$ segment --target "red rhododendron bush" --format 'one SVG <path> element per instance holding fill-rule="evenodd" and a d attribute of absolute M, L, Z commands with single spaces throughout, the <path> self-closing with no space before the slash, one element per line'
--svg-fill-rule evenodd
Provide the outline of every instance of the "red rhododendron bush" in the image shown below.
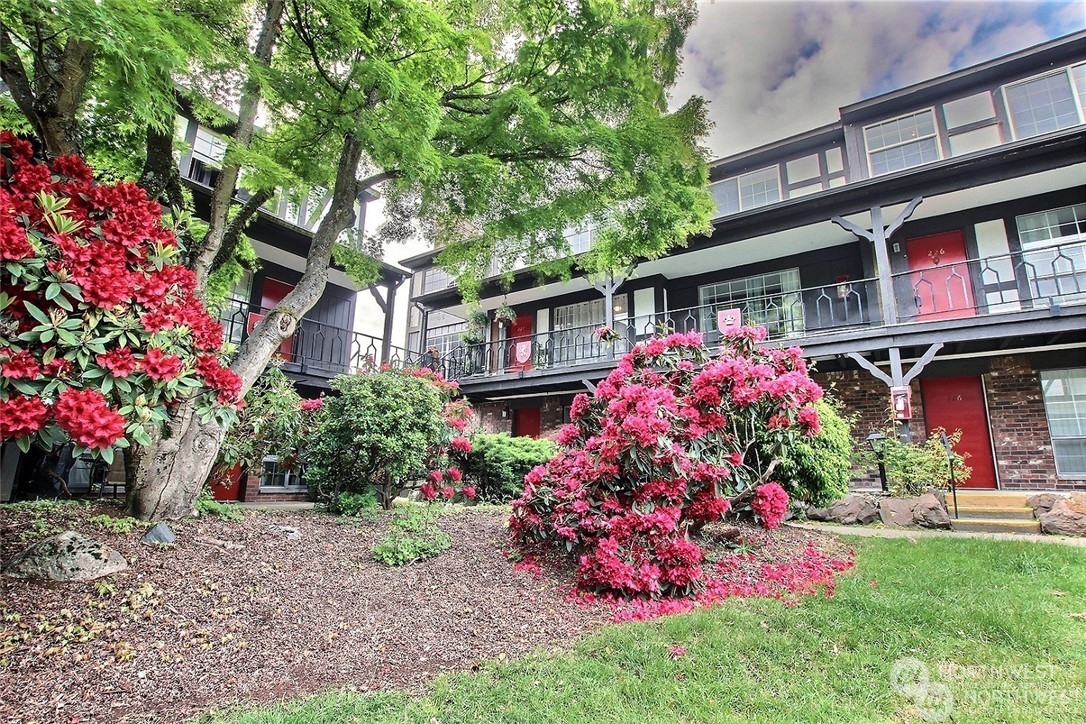
<path fill-rule="evenodd" d="M 229 421 L 240 391 L 241 380 L 221 363 L 222 329 L 193 295 L 195 279 L 191 271 L 177 263 L 179 250 L 173 232 L 162 225 L 160 207 L 132 183 L 94 185 L 92 172 L 79 157 L 61 156 L 48 165 L 33 161 L 31 145 L 4 131 L 0 136 L 0 440 L 14 439 L 25 452 L 35 440 L 47 448 L 71 440 L 80 454 L 87 449 L 111 461 L 114 447 L 151 442 L 147 427 L 167 420 L 167 407 L 197 397 L 202 414 Z"/>
<path fill-rule="evenodd" d="M 697 537 L 703 527 L 731 513 L 748 513 L 767 530 L 779 526 L 788 509 L 788 495 L 772 478 L 775 454 L 784 453 L 796 436 L 817 434 L 820 423 L 813 404 L 822 397 L 822 389 L 810 379 L 800 349 L 761 349 L 756 344 L 765 338 L 765 329 L 746 327 L 727 334 L 721 354 L 711 360 L 699 333 L 675 334 L 638 344 L 597 387 L 593 396 L 577 395 L 571 410 L 572 423 L 559 434 L 560 454 L 525 477 L 525 489 L 515 504 L 510 526 L 522 545 L 553 546 L 577 556 L 577 578 L 581 590 L 625 598 L 654 599 L 716 595 L 704 568 L 705 552 Z"/>

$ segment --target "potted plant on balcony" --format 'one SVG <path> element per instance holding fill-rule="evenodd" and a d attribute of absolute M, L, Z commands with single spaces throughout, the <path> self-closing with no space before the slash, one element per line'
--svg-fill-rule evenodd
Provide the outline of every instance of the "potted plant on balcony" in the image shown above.
<path fill-rule="evenodd" d="M 490 322 L 488 315 L 483 309 L 475 309 L 469 313 L 466 321 L 465 328 L 460 337 L 462 343 L 469 346 L 481 344 L 485 341 L 486 330 Z"/>
<path fill-rule="evenodd" d="M 503 301 L 501 305 L 494 310 L 494 318 L 500 325 L 504 326 L 513 322 L 517 315 L 511 306 L 507 303 Z"/>

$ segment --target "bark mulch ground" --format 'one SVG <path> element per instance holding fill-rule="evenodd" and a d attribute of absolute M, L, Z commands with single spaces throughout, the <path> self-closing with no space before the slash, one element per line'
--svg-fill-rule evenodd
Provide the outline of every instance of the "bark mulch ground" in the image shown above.
<path fill-rule="evenodd" d="M 469 509 L 440 516 L 440 527 L 452 537 L 453 546 L 437 558 L 391 569 L 372 560 L 371 548 L 383 535 L 388 519 L 347 520 L 311 512 L 251 513 L 241 522 L 202 518 L 172 523 L 179 543 L 166 547 L 142 544 L 143 528 L 124 533 L 108 531 L 93 516 L 121 514 L 108 503 L 0 508 L 0 562 L 39 539 L 68 528 L 87 533 L 122 552 L 131 568 L 110 578 L 85 583 L 47 584 L 0 578 L 0 722 L 178 722 L 211 706 L 267 702 L 335 688 L 422 690 L 424 683 L 445 671 L 470 670 L 482 661 L 516 657 L 538 649 L 566 648 L 581 634 L 611 621 L 615 611 L 605 606 L 583 607 L 567 600 L 572 578 L 570 571 L 517 571 L 503 553 L 508 547 L 504 511 Z M 842 550 L 836 539 L 821 533 L 785 528 L 771 536 L 751 536 L 757 555 L 771 561 L 792 555 L 813 541 L 828 552 Z"/>

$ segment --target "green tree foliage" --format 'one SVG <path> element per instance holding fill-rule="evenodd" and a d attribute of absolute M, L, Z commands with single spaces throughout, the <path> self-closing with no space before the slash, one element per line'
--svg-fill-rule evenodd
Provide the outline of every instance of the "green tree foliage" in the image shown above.
<path fill-rule="evenodd" d="M 437 389 L 426 380 L 397 372 L 392 371 L 355 376 L 339 376 L 332 381 L 332 386 L 339 394 L 326 399 L 323 419 L 305 452 L 306 479 L 312 493 L 320 502 L 334 499 L 342 492 L 359 493 L 374 487 L 392 491 L 392 497 L 409 478 L 425 476 L 428 457 L 434 447 L 447 437 L 448 426 L 442 416 L 443 402 Z"/>
<path fill-rule="evenodd" d="M 464 468 L 465 474 L 474 482 L 479 500 L 494 503 L 508 503 L 522 492 L 524 485 L 524 478 L 532 468 L 545 463 L 557 453 L 557 447 L 549 440 L 503 434 L 478 433 L 471 437 L 472 451 L 468 454 Z"/>
<path fill-rule="evenodd" d="M 209 274 L 232 259 L 246 225 L 277 189 L 328 188 L 327 208 L 313 235 L 303 276 L 294 289 L 255 327 L 230 364 L 248 390 L 303 315 L 320 300 L 336 244 L 347 240 L 361 252 L 379 258 L 386 241 L 407 238 L 421 220 L 423 230 L 445 249 L 440 260 L 459 275 L 463 294 L 470 298 L 493 258 L 509 269 L 520 258 L 547 273 L 569 273 L 565 229 L 587 221 L 596 227 L 598 244 L 578 261 L 589 272 L 625 267 L 633 259 L 659 256 L 694 233 L 708 232 L 711 209 L 704 152 L 696 143 L 708 129 L 704 101 L 695 97 L 670 114 L 665 101 L 676 73 L 683 39 L 695 16 L 694 0 L 621 0 L 467 3 L 453 0 L 170 0 L 13 0 L 0 6 L 0 75 L 11 90 L 3 110 L 14 126 L 35 133 L 48 155 L 86 150 L 101 164 L 105 154 L 118 175 L 135 175 L 151 195 L 178 209 L 189 205 L 176 171 L 173 117 L 182 104 L 228 135 L 228 147 L 211 194 L 206 228 L 182 234 L 201 295 L 207 290 Z M 183 439 L 132 452 L 130 487 L 152 502 L 140 515 L 174 517 L 190 513 L 223 434 L 178 409 L 169 427 Z M 357 198 L 369 188 L 384 193 L 389 221 L 375 237 L 350 240 Z M 352 257 L 349 267 L 360 278 L 368 268 Z M 252 192 L 245 204 L 237 203 L 236 186 Z"/>
<path fill-rule="evenodd" d="M 839 405 L 825 399 L 815 404 L 822 429 L 813 437 L 800 436 L 793 439 L 789 447 L 780 453 L 780 462 L 776 470 L 777 479 L 792 499 L 803 501 L 811 505 L 822 506 L 842 497 L 847 493 L 852 475 L 854 447 L 850 419 L 844 416 Z"/>

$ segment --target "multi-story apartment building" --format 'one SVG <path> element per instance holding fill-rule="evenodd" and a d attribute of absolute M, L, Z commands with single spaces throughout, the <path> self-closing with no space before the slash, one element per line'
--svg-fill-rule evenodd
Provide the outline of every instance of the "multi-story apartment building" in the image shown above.
<path fill-rule="evenodd" d="M 516 310 L 513 322 L 491 324 L 484 343 L 467 345 L 459 338 L 468 312 L 431 252 L 403 261 L 412 271 L 408 347 L 435 360 L 477 407 L 483 427 L 528 435 L 548 434 L 565 421 L 572 397 L 606 375 L 620 352 L 662 324 L 680 330 L 698 329 L 714 344 L 728 320 L 766 326 L 770 344 L 801 345 L 816 367 L 816 378 L 858 418 L 857 437 L 885 428 L 893 396 L 914 440 L 937 428 L 962 429 L 974 487 L 1086 490 L 1086 35 L 1080 33 L 840 108 L 838 122 L 713 162 L 710 189 L 718 207 L 711 236 L 697 238 L 665 258 L 641 262 L 626 274 L 605 280 L 582 278 L 540 285 L 523 269 L 506 292 L 493 278 L 482 291 L 482 307 L 492 313 L 504 302 Z M 624 337 L 613 346 L 599 342 L 592 331 L 608 323 Z M 574 252 L 592 243 L 590 230 L 571 239 Z"/>

